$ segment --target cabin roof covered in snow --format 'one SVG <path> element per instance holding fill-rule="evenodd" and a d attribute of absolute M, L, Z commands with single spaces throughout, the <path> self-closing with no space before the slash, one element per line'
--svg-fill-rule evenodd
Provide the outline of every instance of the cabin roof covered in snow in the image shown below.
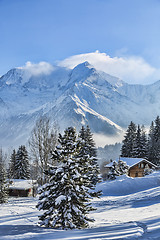
<path fill-rule="evenodd" d="M 36 185 L 37 183 L 37 181 L 36 180 L 32 180 L 16 179 L 9 179 L 8 181 L 9 185 L 9 189 L 14 189 L 25 190 L 29 189 L 33 187 L 33 185 Z"/>
<path fill-rule="evenodd" d="M 118 161 L 121 160 L 124 162 L 126 162 L 126 163 L 130 168 L 139 163 L 143 161 L 144 161 L 149 164 L 156 168 L 157 166 L 149 161 L 143 158 L 133 158 L 121 157 L 115 160 L 117 163 Z M 105 166 L 107 167 L 112 167 L 113 163 L 114 162 L 110 162 L 110 163 Z"/>

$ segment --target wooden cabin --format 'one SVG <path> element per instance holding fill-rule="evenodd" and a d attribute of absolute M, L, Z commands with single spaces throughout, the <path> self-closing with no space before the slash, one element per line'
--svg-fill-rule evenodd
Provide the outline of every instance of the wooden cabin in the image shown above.
<path fill-rule="evenodd" d="M 143 158 L 133 158 L 121 157 L 118 159 L 116 159 L 116 163 L 117 162 L 120 160 L 124 162 L 129 166 L 129 170 L 128 175 L 131 177 L 143 177 L 145 174 L 145 172 L 148 168 L 148 170 L 152 170 L 153 168 L 153 170 L 157 169 L 157 166 L 149 161 Z M 108 168 L 110 168 L 112 166 L 113 162 L 112 162 L 105 166 Z"/>
<path fill-rule="evenodd" d="M 37 181 L 36 180 L 32 180 L 16 179 L 9 179 L 8 182 L 9 196 L 23 197 L 27 197 L 34 196 L 36 195 L 37 183 Z"/>

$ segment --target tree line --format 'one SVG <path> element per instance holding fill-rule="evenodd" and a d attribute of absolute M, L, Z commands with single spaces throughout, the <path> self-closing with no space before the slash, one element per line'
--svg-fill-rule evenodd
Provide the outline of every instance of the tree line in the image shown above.
<path fill-rule="evenodd" d="M 158 167 L 160 164 L 160 118 L 158 115 L 155 120 L 151 122 L 151 127 L 150 125 L 149 133 L 147 134 L 144 126 L 137 125 L 131 121 L 131 122 L 128 127 L 123 141 L 122 140 L 121 156 L 124 157 L 144 158 L 157 165 Z"/>

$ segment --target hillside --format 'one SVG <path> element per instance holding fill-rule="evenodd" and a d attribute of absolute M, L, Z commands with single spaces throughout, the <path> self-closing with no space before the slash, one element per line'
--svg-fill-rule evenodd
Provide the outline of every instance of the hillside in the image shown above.
<path fill-rule="evenodd" d="M 105 240 L 122 239 L 145 239 L 143 240 L 152 239 L 159 239 L 160 233 L 160 224 L 159 211 L 160 205 L 159 201 L 160 195 L 160 172 L 156 172 L 148 176 L 141 178 L 137 178 L 121 177 L 113 181 L 100 183 L 97 187 L 103 191 L 103 196 L 99 199 L 93 199 L 92 204 L 98 209 L 89 215 L 95 219 L 95 222 L 91 223 L 90 228 L 82 230 L 70 230 L 66 231 L 62 230 L 56 230 L 48 228 L 41 228 L 37 226 L 39 212 L 35 207 L 38 198 L 10 198 L 9 203 L 0 205 L 0 239 L 7 240 L 25 240 L 29 239 L 31 240 L 42 239 L 47 240 L 51 239 L 62 240 L 97 240 L 101 239 Z"/>

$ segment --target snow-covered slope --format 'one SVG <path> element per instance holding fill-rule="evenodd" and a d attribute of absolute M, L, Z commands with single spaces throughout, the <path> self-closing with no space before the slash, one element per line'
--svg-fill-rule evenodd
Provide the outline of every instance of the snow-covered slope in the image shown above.
<path fill-rule="evenodd" d="M 103 72 L 98 71 L 87 62 L 83 62 L 71 70 L 61 67 L 53 66 L 49 72 L 44 72 L 35 74 L 24 68 L 19 68 L 13 69 L 0 78 L 0 126 L 1 146 L 14 146 L 20 144 L 25 143 L 37 119 L 42 115 L 46 115 L 50 117 L 52 121 L 57 121 L 60 126 L 61 130 L 71 125 L 80 128 L 82 124 L 86 125 L 89 124 L 93 132 L 113 136 L 123 134 L 123 130 L 129 123 L 132 119 L 136 123 L 150 125 L 150 122 L 159 114 L 160 106 L 160 101 L 159 97 L 160 89 L 160 81 L 148 86 L 136 85 L 130 85 L 115 77 L 109 75 Z"/>
<path fill-rule="evenodd" d="M 38 239 L 51 240 L 103 240 L 128 240 L 142 239 L 147 240 L 160 240 L 160 217 L 159 213 L 160 205 L 159 198 L 160 200 L 160 172 L 156 172 L 152 174 L 142 178 L 121 177 L 113 181 L 107 181 L 99 184 L 98 189 L 103 190 L 103 196 L 97 199 L 93 199 L 92 203 L 96 210 L 88 215 L 96 220 L 90 224 L 90 228 L 78 230 L 69 230 L 65 231 L 63 230 L 39 227 L 37 224 L 39 212 L 36 206 L 38 198 L 10 198 L 8 203 L 4 204 L 0 204 L 0 239 L 7 240 L 28 240 L 26 239 L 34 240 Z"/>

